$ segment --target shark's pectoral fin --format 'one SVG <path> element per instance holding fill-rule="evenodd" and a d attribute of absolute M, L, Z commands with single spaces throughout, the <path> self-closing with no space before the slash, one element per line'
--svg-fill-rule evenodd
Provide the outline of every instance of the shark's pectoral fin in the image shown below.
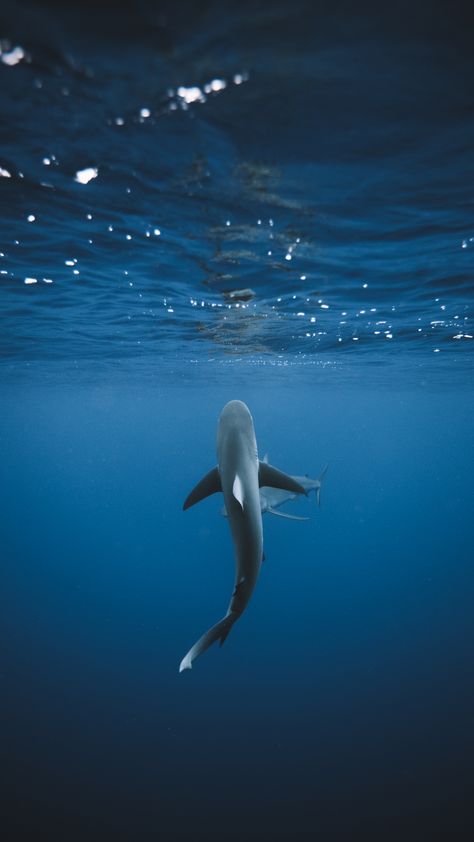
<path fill-rule="evenodd" d="M 244 495 L 242 483 L 240 478 L 237 473 L 234 480 L 232 492 L 234 497 L 238 502 L 243 510 L 244 508 Z"/>
<path fill-rule="evenodd" d="M 214 493 L 222 491 L 221 479 L 217 467 L 206 474 L 190 493 L 183 504 L 183 511 Z"/>
<path fill-rule="evenodd" d="M 267 510 L 269 514 L 275 515 L 279 517 L 300 521 L 307 521 L 311 518 L 288 514 L 288 513 L 281 512 L 271 507 L 270 506 Z"/>
<path fill-rule="evenodd" d="M 280 471 L 267 463 L 259 461 L 259 487 L 272 487 L 290 491 L 295 493 L 307 495 L 307 493 L 303 487 L 290 476 Z"/>

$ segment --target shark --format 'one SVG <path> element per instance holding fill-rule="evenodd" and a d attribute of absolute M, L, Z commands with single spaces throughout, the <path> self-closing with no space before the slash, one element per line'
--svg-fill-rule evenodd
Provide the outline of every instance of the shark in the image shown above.
<path fill-rule="evenodd" d="M 260 489 L 261 513 L 267 513 L 288 519 L 303 521 L 309 520 L 309 517 L 303 517 L 276 510 L 288 501 L 296 498 L 296 494 L 287 490 L 263 487 Z M 323 481 L 329 465 L 326 465 L 317 479 L 313 479 L 307 476 L 299 476 L 291 475 L 294 480 L 302 487 L 304 488 L 307 495 L 314 490 L 317 505 L 320 506 L 320 493 Z M 263 459 L 269 461 L 266 455 Z"/>
<path fill-rule="evenodd" d="M 218 419 L 217 436 L 217 466 L 211 469 L 192 490 L 183 504 L 184 511 L 213 493 L 222 492 L 228 517 L 235 555 L 235 575 L 234 586 L 227 612 L 223 618 L 202 635 L 186 654 L 180 663 L 179 672 L 192 668 L 193 662 L 215 642 L 224 643 L 231 629 L 247 607 L 257 581 L 263 558 L 263 525 L 259 489 L 263 487 L 277 489 L 293 494 L 307 494 L 303 486 L 290 476 L 258 458 L 257 444 L 253 420 L 249 408 L 241 400 L 232 400 L 225 405 Z"/>
<path fill-rule="evenodd" d="M 299 516 L 285 512 L 277 511 L 277 509 L 285 503 L 296 498 L 297 494 L 288 490 L 266 487 L 261 487 L 259 491 L 260 497 L 261 514 L 267 513 L 287 519 L 299 521 L 308 521 L 310 517 Z M 309 497 L 309 492 L 314 491 L 317 505 L 320 506 L 320 492 L 324 478 L 329 465 L 326 465 L 317 479 L 312 479 L 306 475 L 302 476 L 290 475 L 304 489 Z M 227 517 L 227 512 L 225 506 L 221 510 L 222 515 Z M 262 461 L 268 464 L 268 456 L 266 453 Z"/>

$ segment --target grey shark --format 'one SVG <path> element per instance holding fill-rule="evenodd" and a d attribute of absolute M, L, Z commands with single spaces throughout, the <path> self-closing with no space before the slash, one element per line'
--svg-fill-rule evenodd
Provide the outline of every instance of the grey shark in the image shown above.
<path fill-rule="evenodd" d="M 228 516 L 235 553 L 236 570 L 234 588 L 226 615 L 199 638 L 181 661 L 179 671 L 192 668 L 193 661 L 218 640 L 222 645 L 234 624 L 244 611 L 252 595 L 259 573 L 263 557 L 263 531 L 259 489 L 263 486 L 281 489 L 294 494 L 306 494 L 304 487 L 293 479 L 265 462 L 259 462 L 253 420 L 248 408 L 242 401 L 234 400 L 226 404 L 219 418 L 217 434 L 217 455 L 218 463 L 197 485 L 188 496 L 183 505 L 184 510 L 213 493 L 222 492 Z"/>
<path fill-rule="evenodd" d="M 298 520 L 308 520 L 309 518 L 289 514 L 276 510 L 281 506 L 290 500 L 295 499 L 296 494 L 287 490 L 264 487 L 260 489 L 260 498 L 262 514 L 267 512 L 271 514 L 289 519 Z M 317 479 L 312 479 L 307 476 L 291 476 L 304 489 L 308 496 L 310 491 L 314 491 L 317 505 L 320 506 L 320 493 L 322 485 L 328 466 L 327 464 Z"/>
<path fill-rule="evenodd" d="M 273 515 L 288 519 L 300 521 L 308 521 L 310 517 L 299 516 L 276 510 L 285 503 L 297 497 L 296 493 L 284 489 L 265 487 L 261 487 L 259 493 L 261 510 L 262 514 L 269 513 Z M 328 466 L 327 464 L 317 479 L 312 479 L 307 476 L 297 476 L 291 475 L 292 479 L 305 489 L 308 497 L 310 491 L 314 491 L 317 505 L 320 506 L 320 492 L 323 480 L 327 471 Z M 227 516 L 225 505 L 222 510 L 223 516 Z M 268 463 L 268 458 L 266 454 L 263 459 L 263 462 Z"/>

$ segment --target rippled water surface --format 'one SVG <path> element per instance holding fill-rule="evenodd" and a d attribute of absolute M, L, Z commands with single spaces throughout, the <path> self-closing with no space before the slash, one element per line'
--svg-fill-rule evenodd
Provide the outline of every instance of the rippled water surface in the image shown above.
<path fill-rule="evenodd" d="M 309 3 L 158 5 L 140 3 L 119 12 L 110 5 L 72 6 L 66 15 L 56 4 L 7 3 L 1 14 L 0 96 L 2 119 L 0 154 L 2 371 L 16 377 L 43 361 L 116 371 L 120 366 L 151 374 L 159 361 L 181 360 L 181 372 L 189 371 L 188 363 L 241 357 L 266 365 L 305 363 L 341 367 L 385 363 L 400 366 L 400 379 L 412 365 L 461 379 L 471 371 L 474 238 L 473 193 L 474 119 L 472 105 L 473 56 L 459 9 L 450 14 L 420 6 L 405 26 L 395 11 L 356 13 L 349 3 L 333 9 Z"/>

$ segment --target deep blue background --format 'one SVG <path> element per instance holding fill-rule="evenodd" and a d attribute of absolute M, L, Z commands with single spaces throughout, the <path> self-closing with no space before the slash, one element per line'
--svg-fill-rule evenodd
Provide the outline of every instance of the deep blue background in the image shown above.
<path fill-rule="evenodd" d="M 1 446 L 2 576 L 4 638 L 3 698 L 8 777 L 4 791 L 7 813 L 18 833 L 22 826 L 31 837 L 43 828 L 47 838 L 196 838 L 292 838 L 299 833 L 326 838 L 468 838 L 471 819 L 472 749 L 473 532 L 472 521 L 473 394 L 332 389 L 324 380 L 311 393 L 298 387 L 236 388 L 229 381 L 203 389 L 10 389 L 2 394 Z M 251 604 L 222 649 L 212 648 L 189 673 L 178 674 L 179 661 L 199 634 L 223 614 L 233 583 L 231 538 L 216 497 L 183 514 L 182 501 L 199 476 L 214 463 L 216 417 L 226 399 L 239 395 L 252 407 L 259 444 L 282 469 L 316 475 L 326 461 L 330 462 L 319 511 L 312 500 L 296 503 L 293 510 L 312 515 L 309 524 L 264 518 L 266 561 Z"/>

